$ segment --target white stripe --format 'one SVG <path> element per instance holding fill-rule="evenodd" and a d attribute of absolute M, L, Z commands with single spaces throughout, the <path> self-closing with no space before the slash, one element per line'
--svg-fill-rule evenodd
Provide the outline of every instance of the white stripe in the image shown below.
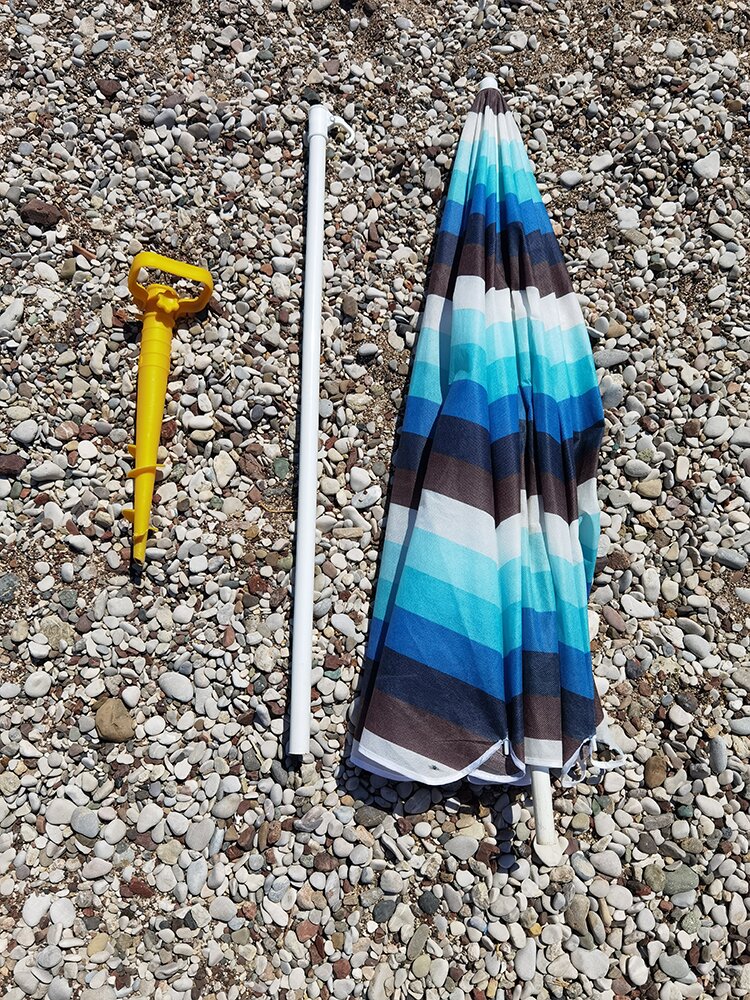
<path fill-rule="evenodd" d="M 453 301 L 433 294 L 427 297 L 421 325 L 421 329 L 432 329 L 444 334 L 450 334 L 452 325 Z"/>
<path fill-rule="evenodd" d="M 354 740 L 350 760 L 354 765 L 393 781 L 417 781 L 429 785 L 445 785 L 468 777 L 472 782 L 480 784 L 526 784 L 530 780 L 525 767 L 529 765 L 560 769 L 562 765 L 562 744 L 557 741 L 525 739 L 524 746 L 526 760 L 525 765 L 511 753 L 512 762 L 520 771 L 507 774 L 497 774 L 486 771 L 483 767 L 496 753 L 503 750 L 504 740 L 499 741 L 463 770 L 453 770 L 443 764 L 388 741 L 365 729 L 359 742 Z"/>
<path fill-rule="evenodd" d="M 560 768 L 562 765 L 562 742 L 555 740 L 541 739 L 525 737 L 524 742 L 524 751 L 527 764 Z"/>
<path fill-rule="evenodd" d="M 490 558 L 500 567 L 510 561 L 521 557 L 521 535 L 524 527 L 531 533 L 544 533 L 548 553 L 575 565 L 583 562 L 577 520 L 570 525 L 561 517 L 541 510 L 538 496 L 527 497 L 525 491 L 520 491 L 521 513 L 508 518 L 496 527 L 492 515 L 450 497 L 426 489 L 422 491 L 418 517 L 412 509 L 393 503 L 389 507 L 386 531 L 386 540 L 400 545 L 415 525 L 448 541 Z"/>
<path fill-rule="evenodd" d="M 577 492 L 577 502 L 580 515 L 600 516 L 600 507 L 597 492 L 597 479 L 594 477 L 578 485 Z"/>
<path fill-rule="evenodd" d="M 391 502 L 388 508 L 386 523 L 386 540 L 399 546 L 403 544 L 407 536 L 411 534 L 418 512 L 414 509 Z"/>
<path fill-rule="evenodd" d="M 484 555 L 495 561 L 499 566 L 521 556 L 521 531 L 523 527 L 523 519 L 521 514 L 513 516 L 496 527 L 492 516 L 469 505 L 430 490 L 422 490 L 418 525 L 422 529 L 463 547 Z"/>
<path fill-rule="evenodd" d="M 545 333 L 560 329 L 564 331 L 579 326 L 585 326 L 579 301 L 574 291 L 559 297 L 552 293 L 542 296 L 536 287 L 528 287 L 522 290 L 487 288 L 484 277 L 475 275 L 459 275 L 456 280 L 452 302 L 454 310 L 464 309 L 484 311 L 489 321 L 498 322 L 531 318 L 540 323 Z M 438 300 L 433 306 L 439 313 L 441 309 L 440 303 L 445 301 L 434 295 L 428 297 Z"/>
<path fill-rule="evenodd" d="M 494 119 L 494 126 L 501 141 L 515 141 L 523 144 L 521 132 L 512 111 L 497 113 L 487 106 L 482 112 L 469 112 L 462 132 L 461 141 L 473 143 L 487 128 L 493 128 L 493 123 L 487 119 Z"/>

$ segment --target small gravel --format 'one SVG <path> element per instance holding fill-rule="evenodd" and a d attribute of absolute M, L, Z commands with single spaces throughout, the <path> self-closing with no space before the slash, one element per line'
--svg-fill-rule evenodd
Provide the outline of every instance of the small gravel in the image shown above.
<path fill-rule="evenodd" d="M 4 6 L 7 39 L 0 66 L 0 780 L 1 991 L 8 999 L 111 1000 L 125 996 L 384 1000 L 526 1000 L 530 997 L 738 998 L 750 992 L 748 949 L 750 690 L 750 297 L 747 279 L 750 91 L 747 12 L 737 3 L 595 5 L 553 0 L 510 5 L 266 0 L 75 6 L 54 1 Z M 628 766 L 554 794 L 559 845 L 535 853 L 531 806 L 525 789 L 426 788 L 359 773 L 349 765 L 348 721 L 354 713 L 381 544 L 392 454 L 420 318 L 428 265 L 460 130 L 483 73 L 493 70 L 516 115 L 588 326 L 606 417 L 597 488 L 603 515 L 589 615 L 597 687 Z M 304 239 L 306 113 L 321 99 L 356 130 L 353 144 L 331 130 L 327 171 L 311 753 L 296 767 L 285 757 Z M 129 585 L 129 444 L 134 438 L 139 322 L 126 286 L 129 262 L 143 248 L 207 265 L 215 279 L 216 297 L 202 315 L 175 330 L 144 587 Z"/>

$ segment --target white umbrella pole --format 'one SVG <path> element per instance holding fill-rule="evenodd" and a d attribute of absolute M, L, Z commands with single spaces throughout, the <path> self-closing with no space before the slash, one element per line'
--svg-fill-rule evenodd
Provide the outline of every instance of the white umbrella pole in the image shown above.
<path fill-rule="evenodd" d="M 317 457 L 319 441 L 319 384 L 321 341 L 321 307 L 323 280 L 323 247 L 326 150 L 328 131 L 334 122 L 352 135 L 351 127 L 320 104 L 311 107 L 308 123 L 308 175 L 303 327 L 302 336 L 302 365 L 298 420 L 299 449 L 292 640 L 290 731 L 288 751 L 293 755 L 303 755 L 309 751 L 310 734 L 313 619 L 313 593 L 315 566 L 317 485 Z"/>
<path fill-rule="evenodd" d="M 535 821 L 535 841 L 539 846 L 557 846 L 558 840 L 554 822 L 550 775 L 547 767 L 529 766 L 533 806 Z"/>

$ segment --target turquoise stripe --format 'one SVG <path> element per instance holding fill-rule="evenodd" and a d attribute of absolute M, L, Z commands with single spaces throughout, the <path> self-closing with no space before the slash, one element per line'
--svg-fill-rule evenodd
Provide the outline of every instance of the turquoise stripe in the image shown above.
<path fill-rule="evenodd" d="M 489 404 L 517 393 L 519 385 L 533 386 L 533 395 L 545 395 L 558 402 L 581 398 L 591 389 L 594 370 L 591 354 L 571 363 L 562 362 L 549 366 L 545 360 L 526 353 L 520 353 L 488 363 L 484 350 L 474 344 L 454 345 L 451 349 L 449 382 L 470 381 L 485 388 Z M 417 360 L 414 365 L 412 377 L 414 389 L 420 397 L 439 402 L 443 399 L 443 372 L 428 361 Z"/>
<path fill-rule="evenodd" d="M 407 564 L 403 570 L 396 595 L 396 605 L 497 651 L 503 653 L 517 646 L 521 612 L 544 614 L 544 610 L 534 608 L 519 600 L 512 604 L 505 594 L 502 599 L 502 612 L 497 604 L 480 596 L 462 591 L 453 583 L 440 580 Z M 559 597 L 552 605 L 552 611 L 556 612 L 557 631 L 558 639 L 571 647 L 583 652 L 588 651 L 587 609 L 571 605 Z"/>
<path fill-rule="evenodd" d="M 470 201 L 479 189 L 483 189 L 480 197 L 494 194 L 499 202 L 507 195 L 516 195 L 519 201 L 541 202 L 541 197 L 533 173 L 532 166 L 521 144 L 504 142 L 499 145 L 494 142 L 487 142 L 479 150 L 474 143 L 467 151 L 464 143 L 460 143 L 454 162 L 447 200 L 463 205 Z"/>
<path fill-rule="evenodd" d="M 506 600 L 514 603 L 521 600 L 521 566 L 519 560 L 514 560 L 499 568 L 496 560 L 425 530 L 415 528 L 408 551 L 407 564 L 415 570 L 442 582 L 460 588 L 464 593 L 481 598 L 495 605 L 499 611 Z M 495 535 L 493 530 L 488 539 L 494 545 Z"/>
<path fill-rule="evenodd" d="M 406 565 L 400 580 L 396 597 L 397 606 L 453 631 L 500 653 L 507 649 L 502 633 L 502 624 L 512 617 L 512 606 L 504 603 L 502 616 L 497 606 L 489 601 L 462 592 L 452 584 L 437 580 Z"/>
<path fill-rule="evenodd" d="M 590 650 L 588 634 L 588 606 L 578 607 L 567 603 L 558 596 L 556 607 L 558 630 L 558 637 L 560 642 L 587 654 Z"/>
<path fill-rule="evenodd" d="M 413 366 L 409 389 L 409 394 L 432 402 L 439 405 L 443 401 L 447 388 L 447 371 L 441 371 L 440 365 L 416 358 Z"/>
<path fill-rule="evenodd" d="M 474 204 L 481 204 L 482 199 L 487 202 L 493 199 L 501 203 L 506 197 L 515 196 L 519 202 L 543 203 L 533 176 L 529 176 L 523 169 L 514 170 L 501 165 L 493 176 L 492 172 L 484 179 L 453 171 L 447 201 L 463 208 L 467 205 L 467 190 L 473 190 L 476 184 L 483 189 Z M 499 218 L 491 219 L 487 222 L 493 221 L 497 222 Z"/>
<path fill-rule="evenodd" d="M 555 592 L 570 595 L 578 593 L 582 585 L 584 570 L 582 563 L 571 563 L 559 557 L 547 554 L 547 558 L 554 583 L 553 596 Z M 529 575 L 529 586 L 534 593 L 538 593 L 540 584 L 536 577 L 545 577 L 549 583 L 550 576 L 546 571 L 524 561 L 524 569 Z M 544 608 L 533 605 L 536 610 L 553 610 L 556 605 L 557 598 L 553 597 L 553 608 Z M 528 606 L 532 606 L 526 595 L 526 586 L 524 582 L 524 603 Z"/>
<path fill-rule="evenodd" d="M 578 323 L 564 329 L 558 325 L 547 329 L 539 319 L 529 317 L 491 323 L 486 323 L 486 315 L 482 310 L 461 308 L 454 311 L 453 328 L 450 337 L 446 337 L 446 343 L 453 344 L 473 343 L 486 351 L 487 359 L 491 362 L 500 358 L 513 357 L 517 353 L 519 340 L 537 356 L 545 358 L 551 363 L 573 362 L 592 355 L 588 335 L 584 324 Z"/>
<path fill-rule="evenodd" d="M 517 183 L 524 190 L 528 189 L 535 201 L 541 200 L 534 176 L 531 162 L 521 141 L 501 139 L 487 133 L 480 142 L 460 142 L 454 160 L 449 196 L 451 200 L 460 200 L 453 198 L 453 178 L 456 178 L 457 189 L 464 194 L 468 188 L 472 195 L 478 186 L 490 191 L 498 191 L 500 181 L 500 190 L 509 190 L 513 194 L 518 190 Z M 507 177 L 513 178 L 513 184 L 509 189 L 507 185 Z"/>
<path fill-rule="evenodd" d="M 579 520 L 579 538 L 583 556 L 585 571 L 586 593 L 590 591 L 592 584 L 595 570 L 600 532 L 600 514 L 582 514 Z"/>

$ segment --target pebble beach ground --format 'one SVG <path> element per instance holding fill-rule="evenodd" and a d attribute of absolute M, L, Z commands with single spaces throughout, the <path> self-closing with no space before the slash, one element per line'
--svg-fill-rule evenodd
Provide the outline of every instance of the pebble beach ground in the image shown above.
<path fill-rule="evenodd" d="M 509 6 L 350 0 L 98 4 L 83 15 L 59 0 L 15 1 L 0 10 L 0 986 L 4 1000 L 124 997 L 451 1000 L 740 998 L 750 992 L 750 694 L 750 293 L 747 282 L 750 132 L 747 7 L 742 3 L 548 2 Z M 425 269 L 462 122 L 484 72 L 495 71 L 521 127 L 591 332 L 608 422 L 599 475 L 604 526 L 590 612 L 597 683 L 628 765 L 593 783 L 555 792 L 560 856 L 536 856 L 525 792 L 394 785 L 356 771 L 348 762 L 347 720 L 352 712 L 380 541 L 393 440 L 424 293 Z M 308 102 L 323 98 L 356 129 L 355 143 L 330 142 L 322 372 L 321 461 L 312 756 L 295 771 L 284 758 L 304 192 L 303 134 Z M 128 582 L 128 443 L 132 441 L 138 325 L 125 283 L 131 257 L 142 247 L 206 264 L 217 282 L 210 309 L 175 335 L 148 573 L 140 591 Z"/>

